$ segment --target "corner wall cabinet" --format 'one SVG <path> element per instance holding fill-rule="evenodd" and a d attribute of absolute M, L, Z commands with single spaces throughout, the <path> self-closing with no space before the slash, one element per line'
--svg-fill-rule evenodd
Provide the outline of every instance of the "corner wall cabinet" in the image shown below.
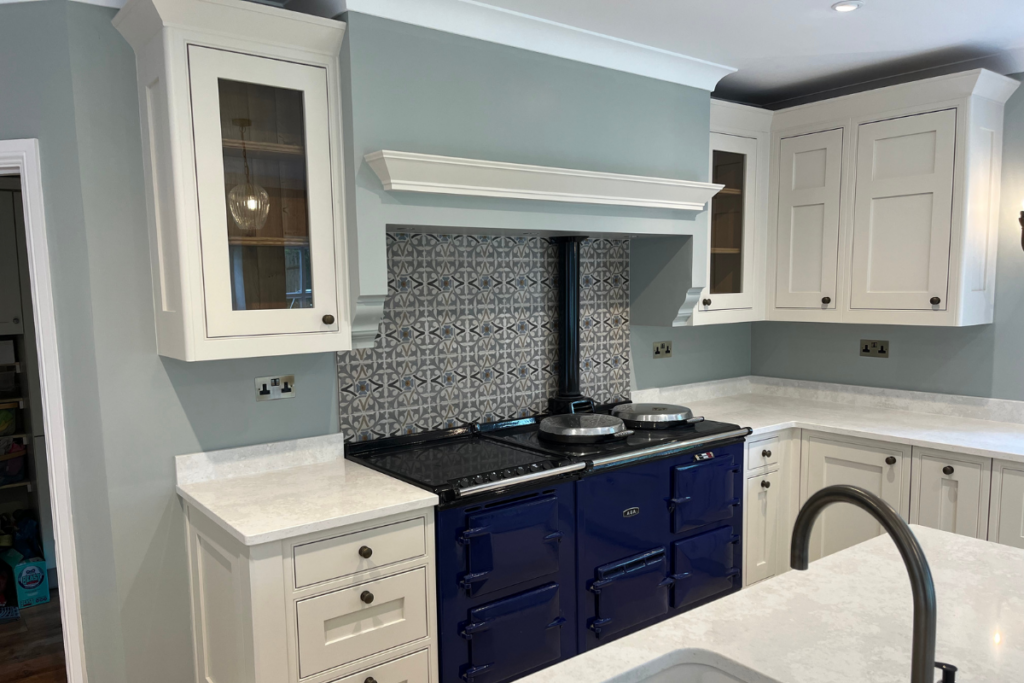
<path fill-rule="evenodd" d="M 993 322 L 1004 103 L 1020 84 L 1016 81 L 985 70 L 975 70 L 855 94 L 775 112 L 772 123 L 772 202 L 769 210 L 768 257 L 768 320 L 945 326 L 965 326 Z"/>
<path fill-rule="evenodd" d="M 130 0 L 113 21 L 136 52 L 145 163 L 155 308 L 159 354 L 186 361 L 346 350 L 352 348 L 346 281 L 348 271 L 343 200 L 339 55 L 346 24 L 235 0 Z"/>

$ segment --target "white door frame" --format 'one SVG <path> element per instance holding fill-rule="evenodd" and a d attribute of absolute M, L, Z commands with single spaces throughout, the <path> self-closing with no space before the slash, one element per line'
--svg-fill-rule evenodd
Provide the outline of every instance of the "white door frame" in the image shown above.
<path fill-rule="evenodd" d="M 39 146 L 37 139 L 0 140 L 0 175 L 20 175 L 32 302 L 39 368 L 49 486 L 56 552 L 56 566 L 60 596 L 60 607 L 68 683 L 87 683 L 76 552 L 69 480 L 67 441 L 66 437 L 49 253 L 45 222 Z"/>

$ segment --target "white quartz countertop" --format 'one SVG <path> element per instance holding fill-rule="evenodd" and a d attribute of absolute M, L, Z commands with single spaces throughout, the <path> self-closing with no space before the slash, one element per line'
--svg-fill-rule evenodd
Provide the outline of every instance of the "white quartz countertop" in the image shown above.
<path fill-rule="evenodd" d="M 527 677 L 520 683 L 631 683 L 644 680 L 664 666 L 665 660 L 684 649 L 698 649 L 721 656 L 782 683 L 844 683 L 850 680 L 875 683 L 905 683 L 910 679 L 911 639 L 913 606 L 909 580 L 901 558 L 887 534 L 814 562 L 806 572 L 788 572 Z M 1003 683 L 1024 680 L 1024 552 L 1022 550 L 913 525 L 930 564 L 936 588 L 938 615 L 936 659 L 959 667 L 958 679 L 968 683 Z"/>
<path fill-rule="evenodd" d="M 439 501 L 435 494 L 338 457 L 330 461 L 302 465 L 244 476 L 179 484 L 177 490 L 180 496 L 211 518 L 245 545 L 255 545 L 410 511 L 433 507 Z"/>
<path fill-rule="evenodd" d="M 806 429 L 841 435 L 881 440 L 1020 462 L 1024 462 L 1024 424 L 896 410 L 762 394 L 751 393 L 686 403 L 695 413 L 717 421 L 730 422 L 753 428 L 755 435 L 791 428 Z"/>

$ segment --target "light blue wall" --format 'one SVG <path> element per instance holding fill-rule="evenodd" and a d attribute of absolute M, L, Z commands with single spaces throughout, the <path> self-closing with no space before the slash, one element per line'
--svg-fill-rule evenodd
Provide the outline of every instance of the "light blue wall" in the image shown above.
<path fill-rule="evenodd" d="M 354 217 L 362 226 L 404 222 L 407 216 L 428 217 L 437 225 L 479 217 L 480 225 L 542 230 L 554 225 L 585 231 L 588 226 L 611 225 L 624 230 L 641 223 L 654 230 L 679 221 L 707 223 L 705 218 L 664 211 L 623 210 L 590 206 L 506 202 L 384 193 L 378 178 L 363 160 L 365 153 L 386 149 L 694 180 L 707 179 L 710 103 L 708 92 L 393 22 L 351 12 L 345 57 L 351 60 L 349 135 L 355 201 Z M 750 367 L 750 325 L 737 325 L 710 330 L 634 328 L 631 337 L 641 351 L 632 357 L 639 388 L 748 374 Z M 642 353 L 652 339 L 673 339 L 676 358 L 654 364 L 649 354 Z"/>
<path fill-rule="evenodd" d="M 1005 107 L 1004 146 L 995 319 L 992 325 L 950 329 L 944 328 L 813 324 L 766 322 L 753 325 L 752 372 L 757 375 L 856 384 L 888 388 L 1024 400 L 1024 252 L 1021 248 L 1021 227 L 1018 221 L 1024 196 L 1024 86 L 1014 94 Z M 858 353 L 859 339 L 885 339 L 891 342 L 889 360 L 861 358 Z M 1024 81 L 1024 73 L 1015 78 Z"/>
<path fill-rule="evenodd" d="M 183 453 L 334 432 L 337 428 L 334 354 L 187 364 L 156 355 L 134 54 L 110 23 L 115 11 L 91 5 L 52 0 L 0 5 L 0 138 L 39 138 L 57 320 L 87 657 L 90 680 L 106 683 L 184 683 L 193 679 L 187 572 L 182 513 L 174 489 L 173 456 Z M 256 404 L 253 395 L 253 377 L 281 373 L 296 373 L 297 398 L 289 401 Z"/>

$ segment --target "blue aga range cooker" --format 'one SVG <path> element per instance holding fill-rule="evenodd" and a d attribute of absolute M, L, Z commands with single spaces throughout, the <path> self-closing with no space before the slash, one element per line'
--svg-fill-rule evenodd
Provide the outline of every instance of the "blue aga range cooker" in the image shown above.
<path fill-rule="evenodd" d="M 538 417 L 350 445 L 348 458 L 437 493 L 440 498 L 436 527 L 437 578 L 441 683 L 501 683 L 515 679 L 739 589 L 741 561 L 742 441 L 751 430 L 734 425 L 696 419 L 673 428 L 642 430 L 601 443 L 564 444 L 540 438 Z"/>

